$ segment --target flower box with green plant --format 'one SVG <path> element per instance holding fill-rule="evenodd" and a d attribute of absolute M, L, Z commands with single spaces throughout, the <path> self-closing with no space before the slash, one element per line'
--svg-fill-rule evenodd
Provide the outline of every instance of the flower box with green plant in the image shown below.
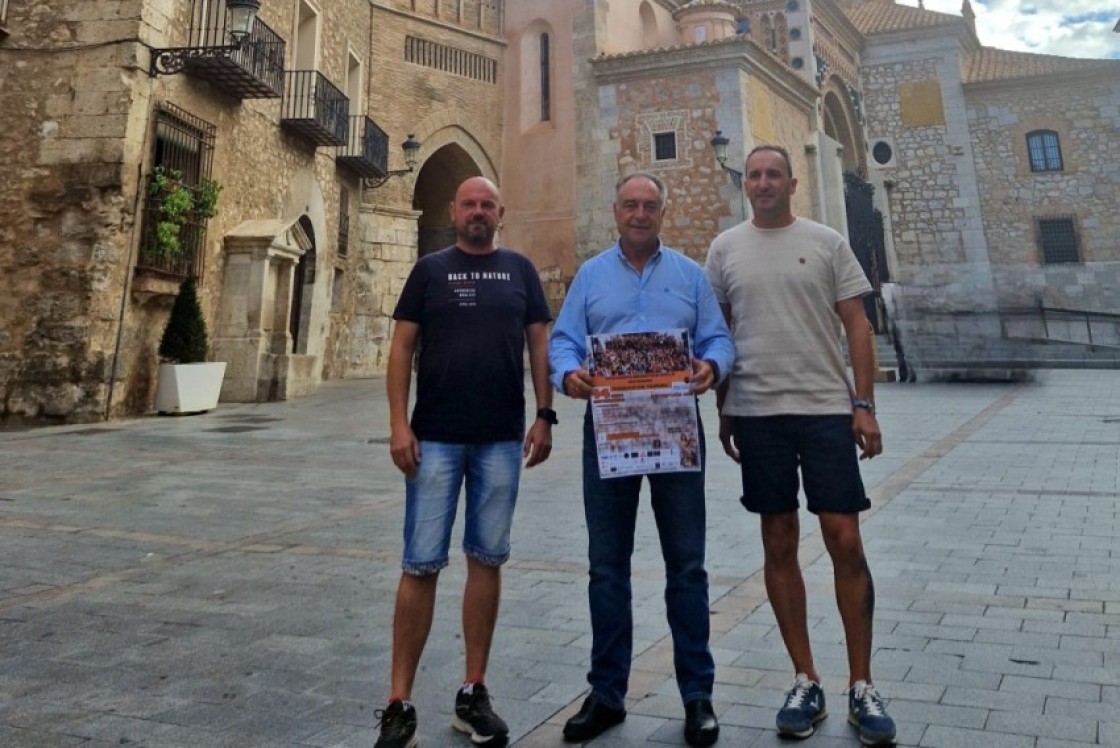
<path fill-rule="evenodd" d="M 153 170 L 149 186 L 149 196 L 152 201 L 154 228 L 151 235 L 152 246 L 147 249 L 149 256 L 163 263 L 173 264 L 179 260 L 183 252 L 183 229 L 190 221 L 202 222 L 217 215 L 217 202 L 223 185 L 214 180 L 202 179 L 196 187 L 189 186 L 182 181 L 182 171 L 159 166 Z"/>

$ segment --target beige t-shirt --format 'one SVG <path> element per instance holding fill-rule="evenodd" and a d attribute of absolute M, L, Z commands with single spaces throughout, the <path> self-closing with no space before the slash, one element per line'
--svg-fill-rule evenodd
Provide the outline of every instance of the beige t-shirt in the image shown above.
<path fill-rule="evenodd" d="M 704 269 L 720 304 L 730 304 L 736 350 L 733 374 L 722 414 L 736 416 L 763 416 L 789 414 L 825 415 L 851 413 L 851 387 L 839 345 L 842 323 L 835 306 L 838 301 L 868 294 L 872 289 L 847 241 L 832 228 L 798 217 L 792 225 L 778 229 L 759 229 L 747 221 L 719 235 L 711 245 Z"/>

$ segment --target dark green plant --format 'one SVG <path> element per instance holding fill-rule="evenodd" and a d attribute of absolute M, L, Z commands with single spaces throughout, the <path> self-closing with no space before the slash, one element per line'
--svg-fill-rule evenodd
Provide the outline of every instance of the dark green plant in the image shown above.
<path fill-rule="evenodd" d="M 208 337 L 206 324 L 198 298 L 196 282 L 193 277 L 188 277 L 182 282 L 174 303 L 158 350 L 160 358 L 168 362 L 184 364 L 201 362 L 206 360 L 208 348 Z"/>
<path fill-rule="evenodd" d="M 202 179 L 194 192 L 194 209 L 199 218 L 207 220 L 217 214 L 216 206 L 222 187 L 219 182 L 209 179 Z"/>
<path fill-rule="evenodd" d="M 214 180 L 203 179 L 197 188 L 193 189 L 182 183 L 182 171 L 159 166 L 153 170 L 149 189 L 150 195 L 158 202 L 158 214 L 155 226 L 155 242 L 154 253 L 161 259 L 171 261 L 177 259 L 182 249 L 180 236 L 183 228 L 192 214 L 203 221 L 216 215 L 216 206 L 222 185 Z"/>

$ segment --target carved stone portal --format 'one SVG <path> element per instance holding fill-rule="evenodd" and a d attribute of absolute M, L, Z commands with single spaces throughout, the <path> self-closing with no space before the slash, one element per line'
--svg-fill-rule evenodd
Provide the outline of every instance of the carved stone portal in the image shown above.
<path fill-rule="evenodd" d="M 278 220 L 246 221 L 224 237 L 225 271 L 213 345 L 215 360 L 228 362 L 220 400 L 230 402 L 262 402 L 290 399 L 310 394 L 316 390 L 316 356 L 294 354 L 289 322 L 293 295 L 294 270 L 299 260 L 313 245 L 296 218 L 292 221 Z"/>

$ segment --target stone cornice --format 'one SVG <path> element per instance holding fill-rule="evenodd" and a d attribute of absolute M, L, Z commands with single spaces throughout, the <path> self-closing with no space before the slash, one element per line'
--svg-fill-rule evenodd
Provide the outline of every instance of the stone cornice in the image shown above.
<path fill-rule="evenodd" d="M 738 36 L 713 42 L 682 46 L 596 58 L 589 61 L 597 84 L 609 84 L 651 79 L 662 76 L 725 68 L 734 66 L 763 80 L 776 92 L 806 108 L 813 108 L 819 96 L 819 90 L 772 55 L 747 38 Z"/>

